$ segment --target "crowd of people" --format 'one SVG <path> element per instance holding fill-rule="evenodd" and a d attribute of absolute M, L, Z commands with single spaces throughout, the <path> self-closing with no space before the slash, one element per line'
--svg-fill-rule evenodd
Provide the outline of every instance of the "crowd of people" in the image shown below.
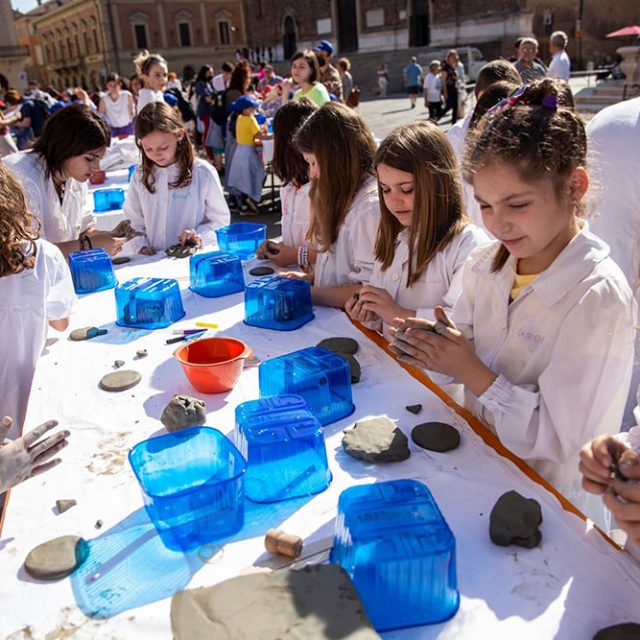
<path fill-rule="evenodd" d="M 19 439 L 34 369 L 50 326 L 62 331 L 75 297 L 64 255 L 100 247 L 112 256 L 122 253 L 152 254 L 178 242 L 200 248 L 214 245 L 214 230 L 229 223 L 229 202 L 242 213 L 256 213 L 265 174 L 259 151 L 263 139 L 274 136 L 273 169 L 281 181 L 282 241 L 265 241 L 257 255 L 285 268 L 287 277 L 309 280 L 314 304 L 343 308 L 351 318 L 383 334 L 400 360 L 424 369 L 443 385 L 463 385 L 465 404 L 512 450 L 597 521 L 603 523 L 603 502 L 588 501 L 586 492 L 599 493 L 633 541 L 640 541 L 640 492 L 613 472 L 640 479 L 640 458 L 623 436 L 609 435 L 632 425 L 622 419 L 640 369 L 634 356 L 637 282 L 640 271 L 638 220 L 638 159 L 605 150 L 601 166 L 614 196 L 626 194 L 625 244 L 601 240 L 585 219 L 593 146 L 599 154 L 610 139 L 637 140 L 640 98 L 623 104 L 611 120 L 604 111 L 587 129 L 576 110 L 570 88 L 562 79 L 522 75 L 539 73 L 531 38 L 524 38 L 516 63 L 498 59 L 485 65 L 476 79 L 476 108 L 446 134 L 432 121 L 398 127 L 378 145 L 364 120 L 347 102 L 355 88 L 348 59 L 332 65 L 333 46 L 327 41 L 291 57 L 290 77 L 280 78 L 266 62 L 256 74 L 246 59 L 222 65 L 220 74 L 204 65 L 185 88 L 171 73 L 162 55 L 145 52 L 136 59 L 139 89 L 112 73 L 96 105 L 81 91 L 71 104 L 49 116 L 29 149 L 6 156 L 0 163 L 0 294 L 3 298 L 0 414 L 10 416 L 0 430 L 0 491 L 54 464 L 69 432 L 39 440 L 53 426 L 49 422 Z M 86 185 L 114 137 L 133 134 L 141 155 L 123 206 L 136 236 L 125 240 L 97 230 Z M 442 65 L 434 61 L 423 83 L 435 120 L 446 96 L 455 115 L 459 60 L 452 51 Z M 613 209 L 602 190 L 599 206 L 602 233 L 619 238 L 621 209 Z M 414 59 L 404 73 L 412 105 L 420 92 L 421 70 Z M 547 71 L 567 68 L 562 53 L 567 39 Z M 200 158 L 193 143 L 206 149 Z M 629 128 L 616 135 L 623 120 Z"/>

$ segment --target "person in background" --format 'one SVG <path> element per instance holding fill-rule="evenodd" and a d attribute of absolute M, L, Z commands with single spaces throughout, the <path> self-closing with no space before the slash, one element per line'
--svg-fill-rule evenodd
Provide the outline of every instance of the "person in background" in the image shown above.
<path fill-rule="evenodd" d="M 280 76 L 277 75 L 271 65 L 265 64 L 264 69 L 264 77 L 259 81 L 258 87 L 261 93 L 266 93 L 273 87 L 278 84 L 281 84 L 283 80 Z"/>
<path fill-rule="evenodd" d="M 344 57 L 338 61 L 337 66 L 338 71 L 341 77 L 342 87 L 342 94 L 345 101 L 349 98 L 354 86 L 352 76 L 350 72 L 351 67 L 351 63 L 349 59 Z"/>
<path fill-rule="evenodd" d="M 165 102 L 164 91 L 166 86 L 168 74 L 168 65 L 165 59 L 159 54 L 152 54 L 145 50 L 136 57 L 134 61 L 140 79 L 143 85 L 139 92 L 136 106 L 138 114 L 149 102 Z"/>
<path fill-rule="evenodd" d="M 18 151 L 18 149 L 10 132 L 10 127 L 12 126 L 20 120 L 22 116 L 19 110 L 15 110 L 11 115 L 5 117 L 4 112 L 0 112 L 0 158 Z M 4 110 L 6 106 L 4 102 L 0 100 L 0 109 Z"/>
<path fill-rule="evenodd" d="M 409 64 L 403 69 L 403 79 L 406 90 L 410 100 L 411 109 L 415 108 L 418 95 L 420 91 L 422 72 L 421 66 L 417 64 L 417 59 L 414 55 L 411 59 Z"/>
<path fill-rule="evenodd" d="M 530 37 L 525 37 L 520 40 L 520 45 L 518 49 L 518 60 L 513 64 L 520 75 L 523 84 L 530 84 L 537 80 L 543 79 L 546 75 L 546 68 L 542 65 L 535 61 L 538 51 L 539 45 L 537 39 Z"/>
<path fill-rule="evenodd" d="M 568 82 L 570 78 L 571 63 L 569 57 L 566 52 L 566 48 L 568 44 L 568 38 L 565 32 L 561 31 L 557 31 L 551 34 L 549 42 L 549 48 L 552 55 L 551 61 L 547 70 L 547 77 L 554 79 L 559 79 Z"/>
<path fill-rule="evenodd" d="M 181 93 L 183 90 L 182 83 L 175 72 L 169 72 L 167 78 L 166 89 L 174 89 L 172 88 L 178 89 Z"/>
<path fill-rule="evenodd" d="M 44 124 L 48 116 L 48 111 L 39 107 L 34 101 L 23 97 L 16 89 L 11 89 L 5 93 L 4 98 L 5 103 L 9 106 L 8 110 L 11 117 L 14 121 L 12 126 L 13 132 L 16 138 L 16 145 L 19 150 L 27 149 L 31 141 L 41 135 Z M 12 117 L 20 113 L 20 118 L 16 119 Z"/>
<path fill-rule="evenodd" d="M 209 160 L 213 160 L 214 156 L 213 148 L 206 145 L 210 128 L 214 124 L 211 117 L 211 111 L 215 98 L 215 90 L 213 86 L 214 70 L 211 65 L 203 65 L 197 74 L 195 86 L 195 94 L 197 98 L 196 114 L 198 121 L 198 129 L 202 134 L 202 142 Z M 223 150 L 222 132 L 217 124 L 220 131 L 219 140 L 217 147 L 218 154 L 222 154 Z"/>
<path fill-rule="evenodd" d="M 448 52 L 446 57 L 441 66 L 442 74 L 445 84 L 446 103 L 443 115 L 451 109 L 451 126 L 455 125 L 458 120 L 459 109 L 460 105 L 460 91 L 462 80 L 459 74 L 459 57 L 456 50 L 453 49 Z"/>
<path fill-rule="evenodd" d="M 234 69 L 234 64 L 228 61 L 222 63 L 220 68 L 221 72 L 213 77 L 212 81 L 214 88 L 217 93 L 223 93 L 229 86 L 230 81 L 232 73 Z"/>
<path fill-rule="evenodd" d="M 428 108 L 430 120 L 437 123 L 441 116 L 443 102 L 446 102 L 446 97 L 445 86 L 442 79 L 440 63 L 438 60 L 433 60 L 429 65 L 429 73 L 425 74 L 423 87 L 424 103 L 425 108 Z"/>
<path fill-rule="evenodd" d="M 139 76 L 136 72 L 135 74 L 131 75 L 129 79 L 129 89 L 136 105 L 136 113 L 137 111 L 137 104 L 139 96 L 140 91 L 143 86 Z"/>
<path fill-rule="evenodd" d="M 330 97 L 324 84 L 319 81 L 320 75 L 320 70 L 317 55 L 312 51 L 307 50 L 296 52 L 291 60 L 291 74 L 293 82 L 299 86 L 292 99 L 296 101 L 306 98 L 317 105 L 320 106 L 330 101 Z M 285 81 L 283 84 L 283 94 L 286 98 L 290 93 L 292 86 L 291 82 Z"/>
<path fill-rule="evenodd" d="M 343 101 L 342 84 L 339 72 L 331 63 L 334 48 L 331 42 L 326 40 L 321 40 L 312 50 L 317 56 L 320 72 L 319 81 L 326 87 L 328 94 L 338 101 Z"/>
<path fill-rule="evenodd" d="M 387 89 L 389 80 L 387 71 L 385 63 L 380 63 L 377 72 L 377 78 L 380 98 L 386 98 L 387 93 Z"/>
<path fill-rule="evenodd" d="M 112 137 L 133 135 L 133 120 L 135 116 L 135 105 L 131 92 L 121 89 L 120 76 L 116 73 L 112 73 L 107 76 L 106 81 L 106 92 L 101 98 L 99 104 L 99 111 L 106 116 L 111 128 Z"/>

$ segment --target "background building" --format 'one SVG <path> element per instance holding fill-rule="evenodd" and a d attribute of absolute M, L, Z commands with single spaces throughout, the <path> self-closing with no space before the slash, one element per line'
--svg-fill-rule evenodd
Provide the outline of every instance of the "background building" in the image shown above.
<path fill-rule="evenodd" d="M 22 88 L 26 85 L 26 73 L 24 69 L 28 62 L 28 53 L 23 47 L 19 46 L 14 27 L 14 14 L 9 0 L 0 0 L 0 90 L 5 90 L 10 86 Z"/>

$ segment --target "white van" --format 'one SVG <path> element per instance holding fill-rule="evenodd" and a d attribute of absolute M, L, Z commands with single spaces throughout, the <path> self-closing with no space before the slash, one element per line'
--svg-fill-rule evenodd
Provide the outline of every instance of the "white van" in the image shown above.
<path fill-rule="evenodd" d="M 449 50 L 455 48 L 465 69 L 466 79 L 467 82 L 475 82 L 479 71 L 487 62 L 482 53 L 478 48 L 469 46 L 453 46 L 448 48 L 428 49 L 420 50 L 418 54 L 419 63 L 424 67 L 428 65 L 432 60 L 444 60 Z"/>

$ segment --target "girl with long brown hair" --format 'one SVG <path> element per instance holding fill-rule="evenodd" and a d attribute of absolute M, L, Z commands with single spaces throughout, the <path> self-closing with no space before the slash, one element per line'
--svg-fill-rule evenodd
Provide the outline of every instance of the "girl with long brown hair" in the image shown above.
<path fill-rule="evenodd" d="M 142 164 L 133 175 L 124 205 L 124 216 L 129 219 L 134 230 L 143 234 L 129 241 L 124 248 L 126 253 L 141 253 L 149 255 L 175 244 L 194 244 L 200 247 L 215 243 L 215 229 L 228 224 L 230 216 L 217 172 L 208 162 L 194 156 L 194 151 L 179 113 L 164 103 L 154 102 L 144 107 L 137 116 L 135 123 L 136 142 L 141 152 Z"/>
<path fill-rule="evenodd" d="M 471 250 L 489 240 L 483 231 L 468 221 L 464 213 L 455 155 L 445 135 L 434 124 L 425 122 L 397 128 L 380 145 L 374 161 L 377 173 L 381 213 L 375 247 L 375 264 L 369 285 L 362 287 L 345 307 L 351 317 L 377 330 L 387 329 L 395 318 L 419 317 L 433 320 L 436 304 L 451 310 L 461 291 L 462 267 Z"/>

